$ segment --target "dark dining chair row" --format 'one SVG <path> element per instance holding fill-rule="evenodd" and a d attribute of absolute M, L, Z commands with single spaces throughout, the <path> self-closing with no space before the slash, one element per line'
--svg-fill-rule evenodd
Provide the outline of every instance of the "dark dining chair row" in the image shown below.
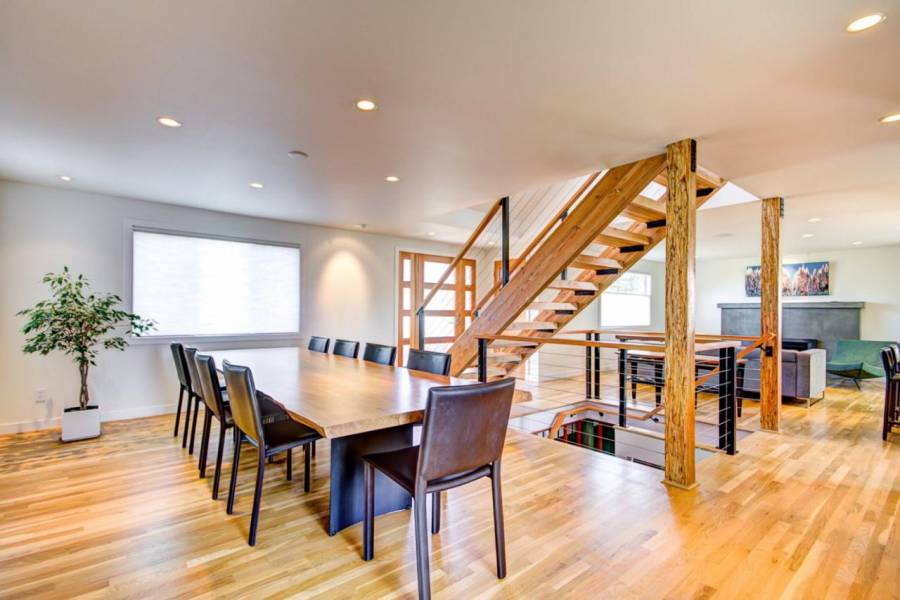
<path fill-rule="evenodd" d="M 228 428 L 233 430 L 234 450 L 226 513 L 232 515 L 236 491 L 236 485 L 242 442 L 247 441 L 258 449 L 258 465 L 248 543 L 255 546 L 266 461 L 280 452 L 286 454 L 287 479 L 292 480 L 292 448 L 304 447 L 304 492 L 310 490 L 310 446 L 321 436 L 313 430 L 292 420 L 284 409 L 270 397 L 256 389 L 249 369 L 223 362 L 224 386 L 220 384 L 215 361 L 212 356 L 201 354 L 194 348 L 185 348 L 181 343 L 172 343 L 171 348 L 179 379 L 179 401 L 176 414 L 175 437 L 178 430 L 183 395 L 187 394 L 188 400 L 184 423 L 185 437 L 181 447 L 189 447 L 189 455 L 193 453 L 197 417 L 201 403 L 205 409 L 199 454 L 198 469 L 201 478 L 205 478 L 212 421 L 218 421 L 219 432 L 211 498 L 218 499 L 226 434 Z M 191 421 L 190 444 L 187 440 L 188 421 Z M 193 403 L 193 421 L 190 414 Z"/>
<path fill-rule="evenodd" d="M 445 376 L 449 375 L 451 355 L 445 353 L 423 350 L 409 349 L 406 368 Z M 397 347 L 372 343 L 366 343 L 363 355 L 363 360 L 385 365 L 393 366 L 396 361 Z M 360 342 L 336 338 L 332 354 L 353 358 L 358 358 Z M 308 345 L 308 350 L 323 353 L 328 353 L 331 340 L 327 337 L 311 336 Z"/>

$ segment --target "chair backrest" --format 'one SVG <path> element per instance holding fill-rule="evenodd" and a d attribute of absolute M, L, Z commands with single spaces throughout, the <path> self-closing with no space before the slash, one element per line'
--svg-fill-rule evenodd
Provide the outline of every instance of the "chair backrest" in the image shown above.
<path fill-rule="evenodd" d="M 407 368 L 413 370 L 421 371 L 444 376 L 449 375 L 451 359 L 451 355 L 439 352 L 413 349 L 408 350 Z"/>
<path fill-rule="evenodd" d="M 363 360 L 373 362 L 384 365 L 393 365 L 396 357 L 396 347 L 372 343 L 366 343 L 363 355 Z"/>
<path fill-rule="evenodd" d="M 895 364 L 900 364 L 900 344 L 894 343 L 889 346 L 894 354 Z"/>
<path fill-rule="evenodd" d="M 195 369 L 198 374 L 198 378 L 201 390 L 201 396 L 206 404 L 221 421 L 225 417 L 224 399 L 221 389 L 219 385 L 215 362 L 212 356 L 196 353 L 194 357 Z"/>
<path fill-rule="evenodd" d="M 499 381 L 479 384 L 430 388 L 424 416 L 418 467 L 418 475 L 427 481 L 472 470 L 494 462 L 501 457 L 509 418 L 516 379 L 508 378 Z"/>
<path fill-rule="evenodd" d="M 357 358 L 359 350 L 359 342 L 339 339 L 336 338 L 332 354 L 353 358 Z"/>
<path fill-rule="evenodd" d="M 255 386 L 250 368 L 232 364 L 227 360 L 223 362 L 222 368 L 229 397 L 231 411 L 235 425 L 241 432 L 257 441 L 260 448 L 265 447 L 262 424 Z"/>
<path fill-rule="evenodd" d="M 308 346 L 308 350 L 318 352 L 327 353 L 329 348 L 330 340 L 329 338 L 318 336 L 311 336 L 309 340 Z"/>
<path fill-rule="evenodd" d="M 198 372 L 196 368 L 195 357 L 197 352 L 197 348 L 187 347 L 183 349 L 185 361 L 191 385 L 191 391 L 193 394 L 202 398 L 203 394 Z"/>
<path fill-rule="evenodd" d="M 189 389 L 191 383 L 189 374 L 187 368 L 183 344 L 176 342 L 170 344 L 170 348 L 174 361 L 178 378 L 181 385 Z"/>
<path fill-rule="evenodd" d="M 881 357 L 886 379 L 890 379 L 892 375 L 896 373 L 897 369 L 897 360 L 893 347 L 889 346 L 882 348 Z"/>

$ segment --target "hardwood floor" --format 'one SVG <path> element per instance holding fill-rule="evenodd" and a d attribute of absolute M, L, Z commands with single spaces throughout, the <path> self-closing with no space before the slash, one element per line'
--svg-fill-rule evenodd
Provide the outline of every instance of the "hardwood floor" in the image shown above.
<path fill-rule="evenodd" d="M 503 582 L 495 579 L 489 484 L 485 481 L 446 493 L 442 532 L 432 538 L 432 586 L 437 598 L 611 597 L 616 598 L 775 598 L 779 597 L 900 598 L 900 431 L 886 444 L 880 440 L 881 392 L 880 382 L 866 382 L 861 393 L 851 387 L 829 388 L 826 400 L 810 408 L 785 405 L 783 433 L 757 432 L 742 441 L 737 457 L 717 456 L 698 463 L 699 490 L 687 491 L 664 488 L 659 471 L 579 448 L 510 431 L 503 474 L 509 574 Z M 221 597 L 384 598 L 413 597 L 417 591 L 411 514 L 405 511 L 376 519 L 376 558 L 368 564 L 360 560 L 361 528 L 356 526 L 329 538 L 322 528 L 327 508 L 328 451 L 322 442 L 314 464 L 312 493 L 303 494 L 301 477 L 285 482 L 283 462 L 268 470 L 257 548 L 246 545 L 255 461 L 243 460 L 235 516 L 226 517 L 223 500 L 209 500 L 211 478 L 198 480 L 195 462 L 171 436 L 171 416 L 106 423 L 102 439 L 61 445 L 47 431 L 0 438 L 0 598 L 172 598 Z"/>

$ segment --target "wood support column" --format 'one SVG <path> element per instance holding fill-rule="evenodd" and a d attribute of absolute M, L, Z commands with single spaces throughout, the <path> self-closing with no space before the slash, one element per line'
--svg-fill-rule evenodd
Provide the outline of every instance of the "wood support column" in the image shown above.
<path fill-rule="evenodd" d="M 665 336 L 665 484 L 688 489 L 696 486 L 695 469 L 695 324 L 694 319 L 695 295 L 696 172 L 696 142 L 686 139 L 667 146 L 667 173 L 668 195 L 666 207 Z"/>
<path fill-rule="evenodd" d="M 760 425 L 763 430 L 778 431 L 780 426 L 782 387 L 781 326 L 782 296 L 780 236 L 783 213 L 783 199 L 779 197 L 762 199 L 761 242 L 761 299 L 760 310 L 761 336 L 771 335 L 775 337 L 764 348 L 761 357 L 760 388 Z"/>

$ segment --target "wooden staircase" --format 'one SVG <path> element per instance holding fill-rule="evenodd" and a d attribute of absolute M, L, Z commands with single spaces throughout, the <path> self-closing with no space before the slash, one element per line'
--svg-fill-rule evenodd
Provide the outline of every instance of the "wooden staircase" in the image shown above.
<path fill-rule="evenodd" d="M 509 261 L 515 265 L 508 283 L 489 292 L 492 298 L 465 332 L 451 346 L 453 376 L 476 377 L 477 337 L 481 335 L 512 335 L 535 338 L 534 343 L 495 341 L 488 349 L 488 378 L 493 379 L 507 376 L 540 347 L 542 338 L 552 337 L 662 240 L 666 234 L 666 191 L 657 200 L 640 195 L 652 181 L 667 187 L 665 154 L 608 169 L 603 177 L 593 179 L 581 196 L 581 200 L 553 230 L 551 222 L 538 236 L 546 236 L 540 244 L 533 242 L 521 257 Z M 697 208 L 711 198 L 724 184 L 723 180 L 701 168 L 697 168 Z M 547 289 L 555 295 L 549 300 L 536 300 Z M 525 311 L 539 311 L 528 320 L 522 316 Z M 565 279 L 559 278 L 563 271 L 569 276 Z"/>

